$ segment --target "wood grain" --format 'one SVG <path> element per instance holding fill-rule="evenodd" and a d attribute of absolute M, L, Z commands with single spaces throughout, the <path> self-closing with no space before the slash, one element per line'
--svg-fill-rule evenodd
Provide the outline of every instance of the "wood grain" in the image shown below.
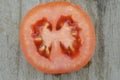
<path fill-rule="evenodd" d="M 119 73 L 120 75 L 120 36 L 119 38 L 120 32 L 120 0 L 61 0 L 64 1 L 69 1 L 74 3 L 82 7 L 88 14 L 91 18 L 95 26 L 96 36 L 97 39 L 96 48 L 94 55 L 92 58 L 91 63 L 86 67 L 78 71 L 72 73 L 56 75 L 45 74 L 38 71 L 31 66 L 26 60 L 21 51 L 19 41 L 19 35 L 20 23 L 23 17 L 30 9 L 36 5 L 51 1 L 62 1 L 60 0 L 0 0 L 0 80 L 119 80 L 120 78 Z"/>

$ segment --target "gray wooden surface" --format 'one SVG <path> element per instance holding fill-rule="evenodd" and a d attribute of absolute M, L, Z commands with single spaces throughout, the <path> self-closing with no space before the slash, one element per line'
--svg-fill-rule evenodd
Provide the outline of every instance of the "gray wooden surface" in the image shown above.
<path fill-rule="evenodd" d="M 96 35 L 97 39 L 97 43 L 95 52 L 90 64 L 87 67 L 80 70 L 79 71 L 67 74 L 55 75 L 44 74 L 38 71 L 31 66 L 26 60 L 21 51 L 19 41 L 19 34 L 20 24 L 21 20 L 23 17 L 27 12 L 29 10 L 34 6 L 38 4 L 44 3 L 50 1 L 54 1 L 52 0 L 0 0 L 0 80 L 120 80 L 120 0 L 67 0 L 75 3 L 82 6 L 85 11 L 89 14 L 94 23 L 95 27 Z M 61 1 L 65 1 L 63 0 L 58 0 Z"/>

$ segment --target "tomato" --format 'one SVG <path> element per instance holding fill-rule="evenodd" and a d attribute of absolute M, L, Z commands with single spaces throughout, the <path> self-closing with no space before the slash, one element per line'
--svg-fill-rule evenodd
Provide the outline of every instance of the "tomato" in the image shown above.
<path fill-rule="evenodd" d="M 94 52 L 95 46 L 95 33 L 93 24 L 89 17 L 84 10 L 80 7 L 72 3 L 68 2 L 49 2 L 35 7 L 27 13 L 27 14 L 22 21 L 20 31 L 20 39 L 21 47 L 26 58 L 29 62 L 31 64 L 37 69 L 40 71 L 47 73 L 54 74 L 66 73 L 71 72 L 78 70 L 87 64 L 90 60 Z"/>

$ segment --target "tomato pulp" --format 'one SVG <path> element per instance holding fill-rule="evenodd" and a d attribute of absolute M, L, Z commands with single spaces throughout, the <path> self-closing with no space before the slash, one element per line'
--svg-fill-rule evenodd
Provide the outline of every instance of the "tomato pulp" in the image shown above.
<path fill-rule="evenodd" d="M 90 60 L 94 52 L 95 44 L 95 36 L 94 27 L 89 17 L 84 10 L 80 7 L 72 3 L 68 2 L 50 2 L 40 5 L 39 5 L 30 10 L 24 18 L 21 24 L 20 35 L 20 39 L 21 47 L 26 58 L 29 62 L 31 64 L 37 69 L 41 71 L 46 73 L 57 74 L 70 72 L 75 71 L 81 68 L 87 64 Z"/>

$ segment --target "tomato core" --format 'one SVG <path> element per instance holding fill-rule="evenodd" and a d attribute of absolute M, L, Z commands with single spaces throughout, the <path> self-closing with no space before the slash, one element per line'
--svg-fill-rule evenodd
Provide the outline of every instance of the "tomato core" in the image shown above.
<path fill-rule="evenodd" d="M 53 27 L 52 27 L 50 22 L 47 22 L 49 21 L 45 18 L 44 18 L 41 20 L 40 20 L 32 26 L 32 32 L 33 30 L 32 36 L 34 40 L 34 43 L 36 47 L 36 49 L 40 55 L 45 56 L 43 57 L 49 58 L 51 53 L 52 46 L 52 42 L 53 44 L 55 40 L 59 41 L 61 50 L 63 53 L 64 54 L 65 54 L 72 58 L 76 55 L 80 53 L 78 53 L 80 46 L 80 38 L 79 36 L 80 32 L 80 28 L 78 28 L 78 26 L 76 22 L 74 21 L 73 20 L 70 16 L 61 16 L 59 20 L 58 19 L 58 24 L 57 24 L 55 29 L 53 32 Z M 46 39 L 49 38 L 49 41 Z"/>

